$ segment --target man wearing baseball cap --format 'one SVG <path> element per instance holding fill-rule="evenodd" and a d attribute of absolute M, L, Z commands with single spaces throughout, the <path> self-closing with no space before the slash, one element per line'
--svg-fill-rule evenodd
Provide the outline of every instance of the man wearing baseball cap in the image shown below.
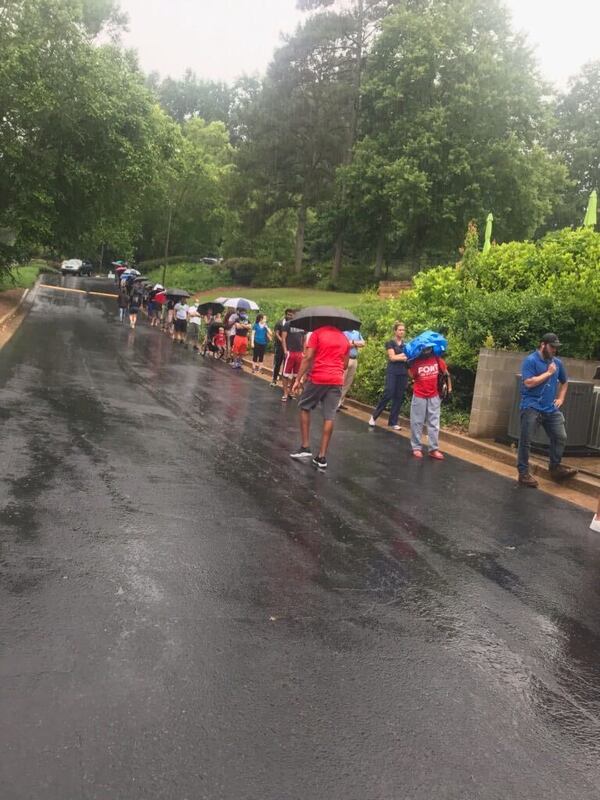
<path fill-rule="evenodd" d="M 557 357 L 560 344 L 558 336 L 553 333 L 547 333 L 542 337 L 539 348 L 525 359 L 522 365 L 521 398 L 521 425 L 518 455 L 519 484 L 531 488 L 538 488 L 538 483 L 529 470 L 529 459 L 531 440 L 537 424 L 541 424 L 550 440 L 550 473 L 552 478 L 559 482 L 573 477 L 578 472 L 561 464 L 562 458 L 567 440 L 564 415 L 561 410 L 567 393 L 568 379 L 563 363 Z"/>

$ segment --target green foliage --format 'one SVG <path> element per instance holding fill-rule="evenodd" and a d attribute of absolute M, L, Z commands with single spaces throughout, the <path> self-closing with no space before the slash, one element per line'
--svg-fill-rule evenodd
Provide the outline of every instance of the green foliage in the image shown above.
<path fill-rule="evenodd" d="M 365 333 L 370 340 L 362 355 L 356 386 L 357 397 L 372 402 L 382 385 L 383 344 L 390 335 L 395 320 L 405 321 L 410 338 L 429 328 L 445 333 L 449 341 L 449 362 L 458 378 L 457 407 L 468 408 L 480 349 L 486 347 L 515 350 L 533 350 L 545 332 L 554 331 L 560 335 L 565 357 L 600 358 L 600 234 L 587 229 L 568 229 L 547 236 L 538 243 L 511 243 L 493 247 L 486 256 L 471 249 L 468 271 L 464 263 L 454 267 L 439 267 L 419 274 L 414 281 L 414 289 L 393 300 L 383 302 L 366 296 L 357 309 Z"/>
<path fill-rule="evenodd" d="M 202 264 L 184 263 L 169 265 L 166 272 L 166 283 L 168 287 L 179 288 L 192 292 L 202 292 L 214 288 L 227 286 L 232 284 L 230 271 L 222 267 L 215 267 Z M 163 277 L 163 267 L 158 267 L 147 272 L 147 276 L 150 280 L 162 283 Z"/>
<path fill-rule="evenodd" d="M 401 253 L 442 253 L 451 258 L 470 219 L 483 221 L 490 210 L 496 218 L 495 236 L 502 241 L 532 236 L 552 211 L 565 187 L 565 167 L 539 146 L 540 136 L 548 130 L 548 112 L 544 102 L 545 88 L 540 80 L 528 46 L 511 31 L 508 13 L 496 0 L 453 0 L 443 3 L 414 3 L 407 0 L 394 4 L 368 61 L 363 102 L 363 127 L 377 144 L 377 150 L 389 165 L 399 161 L 414 188 L 401 192 L 404 208 L 400 245 Z"/>
<path fill-rule="evenodd" d="M 136 265 L 138 269 L 145 273 L 149 270 L 152 270 L 164 266 L 165 262 L 168 265 L 180 264 L 184 263 L 192 265 L 201 263 L 202 258 L 198 256 L 194 257 L 186 255 L 175 255 L 173 256 L 169 256 L 166 260 L 164 257 L 160 258 L 148 259 L 136 262 Z"/>
<path fill-rule="evenodd" d="M 79 252 L 91 256 L 102 243 L 128 247 L 137 233 L 141 194 L 165 153 L 160 133 L 161 113 L 156 109 L 131 56 L 116 46 L 97 46 L 92 37 L 119 22 L 115 4 L 105 0 L 74 2 L 67 0 L 6 0 L 0 14 L 0 174 L 0 228 L 14 231 L 14 245 L 1 248 L 0 259 L 6 263 L 42 245 L 59 254 Z"/>
<path fill-rule="evenodd" d="M 223 263 L 223 267 L 229 271 L 232 280 L 235 285 L 247 286 L 251 286 L 261 266 L 261 262 L 253 258 L 232 258 L 227 260 Z"/>
<path fill-rule="evenodd" d="M 600 60 L 586 64 L 578 74 L 571 81 L 568 90 L 560 95 L 555 111 L 555 128 L 551 146 L 567 165 L 572 182 L 563 203 L 554 216 L 553 222 L 559 225 L 580 224 L 583 219 L 590 192 L 594 189 L 600 189 L 600 138 L 598 128 L 598 121 L 600 117 Z"/>
<path fill-rule="evenodd" d="M 5 289 L 14 288 L 31 288 L 40 276 L 51 273 L 60 274 L 56 268 L 41 259 L 32 261 L 27 264 L 13 267 L 10 270 L 0 271 L 0 291 Z"/>

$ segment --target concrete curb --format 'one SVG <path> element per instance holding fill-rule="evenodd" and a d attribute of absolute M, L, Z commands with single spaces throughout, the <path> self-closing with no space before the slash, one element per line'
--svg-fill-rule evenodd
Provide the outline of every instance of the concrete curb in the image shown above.
<path fill-rule="evenodd" d="M 21 297 L 15 307 L 5 314 L 0 320 L 0 327 L 10 320 L 14 316 L 15 316 L 23 304 L 30 291 L 29 289 L 26 289 Z"/>

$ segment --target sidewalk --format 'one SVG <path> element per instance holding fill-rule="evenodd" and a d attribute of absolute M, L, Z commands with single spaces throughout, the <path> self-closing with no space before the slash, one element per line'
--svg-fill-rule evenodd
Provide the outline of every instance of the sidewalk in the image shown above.
<path fill-rule="evenodd" d="M 30 290 L 17 288 L 18 289 L 8 289 L 0 292 L 0 348 L 5 345 L 15 332 L 25 315 L 26 311 L 23 306 L 24 301 L 30 292 Z"/>

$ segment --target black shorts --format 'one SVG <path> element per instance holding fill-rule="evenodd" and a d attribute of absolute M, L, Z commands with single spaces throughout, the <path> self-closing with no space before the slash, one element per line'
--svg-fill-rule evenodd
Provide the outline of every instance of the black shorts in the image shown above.
<path fill-rule="evenodd" d="M 187 320 L 183 319 L 175 319 L 174 326 L 175 331 L 179 333 L 187 333 Z"/>
<path fill-rule="evenodd" d="M 264 363 L 264 359 L 267 345 L 265 344 L 261 344 L 255 343 L 253 350 L 253 361 L 256 363 Z"/>
<path fill-rule="evenodd" d="M 320 403 L 324 420 L 332 421 L 336 419 L 337 409 L 341 400 L 342 386 L 338 385 L 327 385 L 317 384 L 307 381 L 303 393 L 298 402 L 298 406 L 301 410 L 308 411 L 313 411 Z"/>

